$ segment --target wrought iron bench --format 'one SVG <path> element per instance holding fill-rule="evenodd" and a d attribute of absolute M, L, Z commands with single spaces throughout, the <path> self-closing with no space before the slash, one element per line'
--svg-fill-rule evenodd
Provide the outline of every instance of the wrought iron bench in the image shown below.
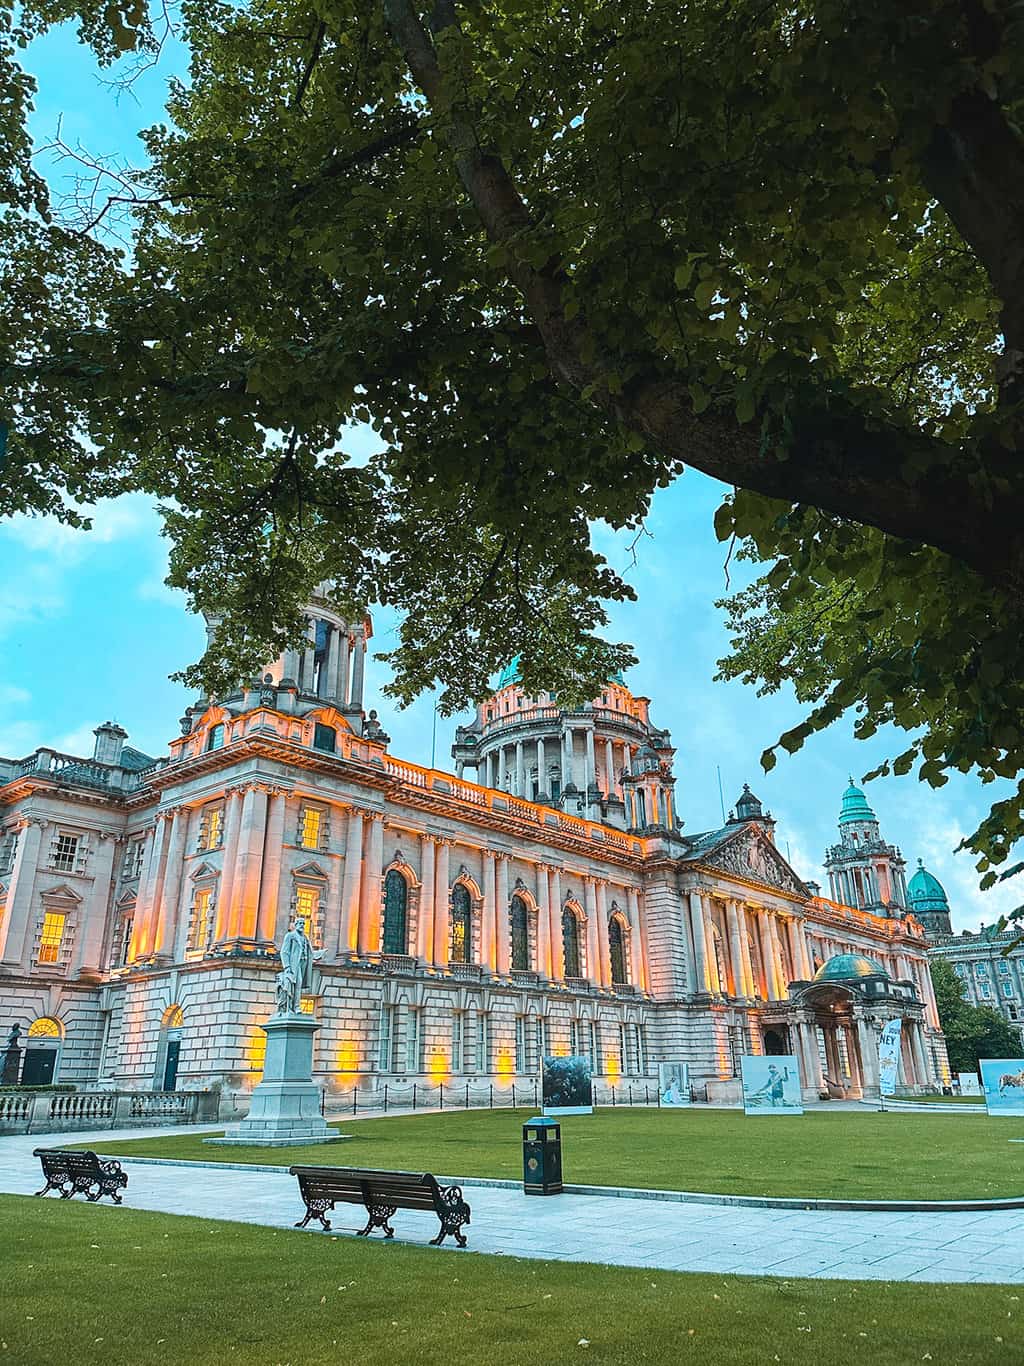
<path fill-rule="evenodd" d="M 50 1149 L 38 1148 L 32 1154 L 40 1159 L 47 1185 L 36 1194 L 41 1196 L 52 1190 L 58 1190 L 64 1200 L 79 1192 L 85 1193 L 89 1201 L 96 1201 L 108 1194 L 116 1204 L 122 1204 L 118 1191 L 128 1185 L 128 1178 L 117 1161 L 101 1160 L 93 1151 Z"/>
<path fill-rule="evenodd" d="M 432 1211 L 440 1220 L 441 1228 L 438 1236 L 430 1241 L 433 1246 L 440 1246 L 451 1233 L 460 1247 L 465 1247 L 467 1241 L 460 1228 L 470 1222 L 471 1211 L 458 1186 L 440 1187 L 433 1175 L 426 1174 L 312 1166 L 293 1166 L 288 1170 L 298 1178 L 300 1195 L 306 1206 L 306 1215 L 294 1227 L 305 1227 L 311 1219 L 318 1219 L 325 1231 L 332 1227 L 325 1214 L 339 1203 L 362 1205 L 368 1214 L 367 1226 L 358 1231 L 361 1237 L 380 1227 L 389 1239 L 395 1234 L 389 1218 L 399 1209 Z"/>

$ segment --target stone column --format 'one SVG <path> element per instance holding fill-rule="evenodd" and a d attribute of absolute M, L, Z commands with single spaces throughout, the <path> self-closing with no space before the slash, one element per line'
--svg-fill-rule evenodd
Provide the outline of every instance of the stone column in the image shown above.
<path fill-rule="evenodd" d="M 500 743 L 498 751 L 498 765 L 497 788 L 502 791 L 507 791 L 507 785 L 506 749 L 504 743 Z"/>
<path fill-rule="evenodd" d="M 870 1022 L 863 1019 L 856 1019 L 856 1025 L 860 1056 L 860 1067 L 865 1094 L 875 1098 L 879 1096 L 879 1077 L 878 1038 Z"/>
<path fill-rule="evenodd" d="M 330 624 L 329 629 L 325 680 L 322 680 L 320 694 L 327 699 L 335 702 L 339 702 L 340 676 L 340 632 L 336 626 Z"/>
<path fill-rule="evenodd" d="M 308 618 L 305 635 L 307 643 L 303 651 L 302 666 L 301 691 L 308 693 L 314 693 L 315 670 L 316 621 L 312 618 Z"/>
<path fill-rule="evenodd" d="M 910 1036 L 919 1084 L 924 1087 L 934 1083 L 936 1079 L 929 1061 L 929 1051 L 926 1046 L 922 1023 L 905 1021 L 904 1026 L 905 1031 L 909 1026 Z"/>
<path fill-rule="evenodd" d="M 709 991 L 716 994 L 721 994 L 724 990 L 719 974 L 717 956 L 715 952 L 714 928 L 711 897 L 707 894 L 701 894 L 701 901 L 705 938 L 706 973 Z"/>
<path fill-rule="evenodd" d="M 696 987 L 698 993 L 711 993 L 711 989 L 708 965 L 708 949 L 701 893 L 692 890 L 688 895 L 688 907 L 694 950 L 694 960 Z"/>
<path fill-rule="evenodd" d="M 595 734 L 592 725 L 584 731 L 586 749 L 584 787 L 587 792 L 596 782 Z"/>
<path fill-rule="evenodd" d="M 289 681 L 294 684 L 298 684 L 300 669 L 299 651 L 292 647 L 288 647 L 282 657 L 282 673 L 281 682 Z"/>
<path fill-rule="evenodd" d="M 437 842 L 436 858 L 434 932 L 434 944 L 433 961 L 438 966 L 447 967 L 449 962 L 450 934 L 450 904 L 451 892 L 449 876 L 450 848 L 451 840 L 442 839 Z"/>
<path fill-rule="evenodd" d="M 526 781 L 525 776 L 524 745 L 522 739 L 515 741 L 515 779 L 516 795 L 521 798 L 525 796 Z"/>
<path fill-rule="evenodd" d="M 229 938 L 247 943 L 255 939 L 259 905 L 260 879 L 267 820 L 267 795 L 265 789 L 254 784 L 247 787 L 244 793 L 236 863 L 236 870 L 232 891 L 232 904 L 229 911 Z"/>
<path fill-rule="evenodd" d="M 769 930 L 772 946 L 772 955 L 775 966 L 778 995 L 780 1000 L 788 999 L 788 984 L 790 979 L 786 967 L 784 949 L 782 939 L 783 930 L 779 919 L 773 913 L 769 918 Z"/>
<path fill-rule="evenodd" d="M 601 984 L 601 974 L 598 935 L 596 893 L 594 880 L 588 877 L 584 881 L 584 908 L 586 915 L 586 976 L 594 985 Z"/>
<path fill-rule="evenodd" d="M 553 870 L 550 865 L 542 865 L 538 870 L 538 887 L 536 969 L 541 976 L 549 978 L 552 976 L 551 958 L 551 875 Z"/>
<path fill-rule="evenodd" d="M 155 935 L 157 910 L 164 876 L 170 820 L 170 811 L 156 813 L 154 831 L 149 858 L 140 887 L 133 930 L 133 940 L 129 957 L 132 962 L 138 959 L 148 959 L 152 954 Z M 237 794 L 232 794 L 235 798 L 235 835 L 237 839 Z M 222 885 L 227 872 L 227 848 L 221 881 Z M 218 906 L 218 926 L 223 909 L 223 900 Z"/>
<path fill-rule="evenodd" d="M 536 740 L 536 758 L 538 790 L 537 795 L 537 800 L 546 800 L 550 798 L 546 768 L 545 742 L 543 736 Z"/>
<path fill-rule="evenodd" d="M 755 999 L 756 995 L 753 963 L 750 950 L 749 929 L 746 908 L 742 903 L 736 903 L 740 940 L 741 968 L 745 985 L 744 994 L 751 999 Z"/>
<path fill-rule="evenodd" d="M 616 782 L 613 752 L 613 745 L 610 739 L 604 741 L 607 796 L 612 799 L 616 794 Z"/>
<path fill-rule="evenodd" d="M 825 1048 L 829 1077 L 836 1085 L 843 1086 L 843 1075 L 835 1026 L 828 1026 L 824 1031 Z"/>
<path fill-rule="evenodd" d="M 758 926 L 762 960 L 764 969 L 768 1001 L 776 1001 L 780 999 L 778 983 L 778 970 L 772 943 L 769 913 L 758 908 L 755 913 Z"/>
<path fill-rule="evenodd" d="M 228 791 L 226 795 L 221 877 L 217 896 L 214 944 L 219 944 L 228 939 L 230 931 L 230 909 L 232 904 L 233 888 L 241 822 L 242 794 L 240 789 L 235 788 Z M 156 834 L 154 840 L 154 854 L 156 850 Z"/>
<path fill-rule="evenodd" d="M 563 792 L 567 785 L 575 782 L 574 773 L 574 748 L 572 728 L 566 723 L 563 735 L 563 749 L 562 766 L 563 770 L 562 785 Z"/>
<path fill-rule="evenodd" d="M 350 704 L 353 708 L 362 709 L 363 702 L 365 655 L 366 642 L 363 633 L 359 632 L 354 638 L 351 671 L 351 699 Z"/>
<path fill-rule="evenodd" d="M 383 816 L 377 813 L 366 813 L 365 822 L 368 826 L 359 915 L 359 950 L 363 953 L 377 953 L 380 948 L 381 914 L 380 895 L 383 860 Z"/>
<path fill-rule="evenodd" d="M 854 1030 L 851 1025 L 843 1025 L 843 1029 L 846 1042 L 846 1048 L 850 1069 L 851 1084 L 853 1088 L 863 1091 L 863 1079 L 859 1063 Z"/>
<path fill-rule="evenodd" d="M 10 965 L 21 966 L 31 946 L 29 933 L 34 886 L 42 839 L 47 823 L 37 818 L 29 818 L 21 821 L 17 826 L 19 834 L 13 867 L 8 887 L 6 912 L 0 919 L 0 941 L 2 945 L 2 961 Z"/>
<path fill-rule="evenodd" d="M 791 952 L 794 964 L 794 970 L 800 980 L 810 980 L 813 976 L 804 931 L 803 922 L 793 917 L 788 923 L 790 936 Z"/>
<path fill-rule="evenodd" d="M 510 932 L 509 909 L 510 901 L 509 878 L 509 858 L 504 855 L 498 855 L 495 861 L 496 887 L 497 960 L 498 972 L 507 975 L 510 970 L 511 957 L 510 948 Z"/>
<path fill-rule="evenodd" d="M 729 933 L 730 955 L 733 976 L 734 994 L 742 998 L 750 995 L 744 969 L 738 909 L 735 900 L 730 899 L 727 903 L 727 917 Z"/>
<path fill-rule="evenodd" d="M 421 838 L 421 847 L 420 894 L 417 929 L 416 956 L 425 963 L 433 962 L 436 862 L 435 864 L 435 842 L 432 836 L 425 834 Z"/>
<path fill-rule="evenodd" d="M 805 1081 L 807 1085 L 813 1088 L 816 1093 L 822 1089 L 823 1085 L 820 1056 L 817 1037 L 817 1026 L 812 1022 L 804 1022 L 797 1026 L 798 1030 L 798 1035 L 802 1043 L 805 1062 Z"/>
<path fill-rule="evenodd" d="M 352 635 L 346 630 L 340 634 L 340 648 L 338 702 L 340 707 L 345 707 L 348 703 L 351 668 L 352 644 Z"/>
<path fill-rule="evenodd" d="M 190 813 L 188 807 L 175 807 L 172 814 L 163 882 L 158 902 L 154 908 L 155 921 L 153 942 L 151 952 L 154 957 L 173 957 L 175 945 L 175 935 L 178 919 L 185 851 Z"/>
<path fill-rule="evenodd" d="M 627 886 L 626 893 L 634 952 L 634 971 L 639 971 L 638 985 L 645 991 L 650 989 L 650 976 L 646 936 L 646 928 L 644 923 L 640 897 L 636 889 Z"/>
<path fill-rule="evenodd" d="M 564 952 L 562 930 L 562 893 L 559 867 L 553 867 L 551 871 L 550 884 L 551 890 L 549 900 L 550 948 L 551 958 L 551 976 L 553 980 L 563 980 L 565 975 L 564 970 Z"/>
<path fill-rule="evenodd" d="M 84 923 L 80 927 L 72 970 L 76 972 L 97 973 L 105 969 L 103 958 L 103 946 L 108 918 L 108 910 L 112 902 L 114 855 L 121 841 L 103 831 L 99 839 L 95 855 L 95 867 L 93 884 L 92 905 L 86 912 Z"/>
<path fill-rule="evenodd" d="M 361 900 L 363 832 L 364 821 L 362 812 L 352 807 L 348 813 L 341 897 L 342 909 L 338 948 L 339 956 L 359 951 L 359 911 Z"/>
<path fill-rule="evenodd" d="M 497 953 L 496 948 L 497 938 L 500 933 L 495 877 L 494 855 L 491 850 L 485 848 L 482 852 L 482 865 L 481 886 L 483 895 L 481 933 L 481 962 L 484 967 L 493 970 L 497 969 Z"/>
<path fill-rule="evenodd" d="M 596 903 L 599 957 L 600 981 L 602 985 L 610 985 L 612 981 L 609 933 L 609 912 L 607 894 L 607 884 L 602 880 L 596 880 Z"/>
<path fill-rule="evenodd" d="M 272 788 L 268 795 L 268 810 L 257 924 L 257 942 L 264 948 L 277 942 L 281 869 L 287 796 L 286 792 L 279 788 Z M 343 933 L 344 899 L 342 895 L 339 922 L 339 933 Z M 325 917 L 325 943 L 331 942 L 328 938 L 328 923 Z"/>

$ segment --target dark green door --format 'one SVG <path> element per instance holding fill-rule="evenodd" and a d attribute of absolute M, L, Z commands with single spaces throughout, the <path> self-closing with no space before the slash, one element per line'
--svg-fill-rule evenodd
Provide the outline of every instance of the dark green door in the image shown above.
<path fill-rule="evenodd" d="M 172 1040 L 168 1041 L 163 1083 L 163 1090 L 170 1091 L 175 1090 L 180 1051 L 180 1040 Z"/>
<path fill-rule="evenodd" d="M 32 1047 L 26 1050 L 21 1079 L 22 1085 L 47 1085 L 52 1082 L 58 1050 Z"/>

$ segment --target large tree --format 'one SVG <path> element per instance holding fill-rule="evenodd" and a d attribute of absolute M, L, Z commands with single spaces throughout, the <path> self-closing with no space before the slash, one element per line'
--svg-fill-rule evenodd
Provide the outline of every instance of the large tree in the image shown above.
<path fill-rule="evenodd" d="M 0 359 L 12 438 L 0 481 L 0 510 L 47 507 L 124 488 L 145 488 L 167 502 L 173 577 L 199 606 L 229 607 L 217 653 L 189 676 L 217 689 L 293 630 L 310 582 L 337 578 L 351 599 L 390 602 L 406 611 L 392 691 L 403 700 L 439 678 L 449 708 L 481 694 L 500 661 L 520 652 L 526 686 L 583 694 L 630 652 L 601 641 L 602 602 L 631 592 L 590 547 L 588 520 L 638 528 L 654 493 L 690 464 L 730 485 L 716 528 L 774 566 L 766 586 L 785 613 L 810 600 L 857 615 L 851 662 L 786 748 L 854 706 L 863 732 L 889 718 L 913 731 L 909 762 L 935 783 L 949 766 L 1015 779 L 1022 767 L 1020 598 L 1024 575 L 1021 445 L 1024 440 L 1024 17 L 1012 0 L 686 0 L 370 0 L 195 0 L 182 10 L 193 69 L 170 89 L 169 124 L 147 132 L 144 168 L 104 172 L 56 231 L 14 176 L 7 283 L 22 302 Z M 1002 862 L 1024 824 L 1024 785 L 973 838 L 985 866 Z M 114 46 L 153 41 L 136 4 L 86 12 L 86 36 L 101 44 L 105 16 Z M 354 421 L 373 426 L 380 453 L 354 462 L 344 450 Z M 108 251 L 115 228 L 131 243 L 130 266 Z M 38 23 L 65 14 L 57 1 L 38 7 Z"/>

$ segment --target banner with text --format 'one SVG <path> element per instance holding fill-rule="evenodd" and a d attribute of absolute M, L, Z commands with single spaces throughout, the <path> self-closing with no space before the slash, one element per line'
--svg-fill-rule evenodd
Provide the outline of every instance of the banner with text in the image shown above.
<path fill-rule="evenodd" d="M 878 1044 L 879 1058 L 880 1093 L 883 1097 L 895 1095 L 900 1057 L 901 1030 L 902 1022 L 899 1018 L 887 1021 L 882 1029 Z"/>

